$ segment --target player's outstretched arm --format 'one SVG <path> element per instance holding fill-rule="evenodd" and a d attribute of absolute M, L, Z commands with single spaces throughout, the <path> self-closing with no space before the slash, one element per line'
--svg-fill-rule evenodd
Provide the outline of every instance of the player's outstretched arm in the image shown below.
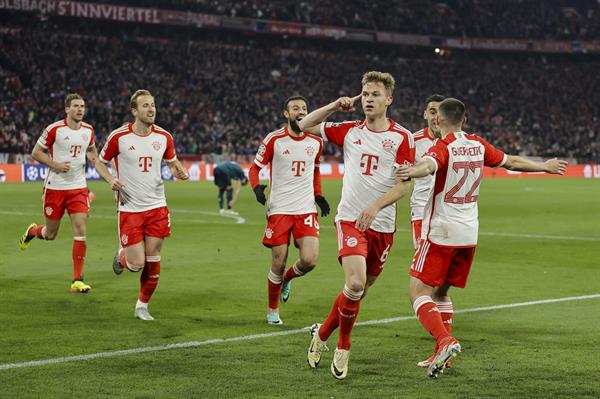
<path fill-rule="evenodd" d="M 70 162 L 66 162 L 58 163 L 56 162 L 46 153 L 44 148 L 38 144 L 36 144 L 32 152 L 32 158 L 37 161 L 47 166 L 58 173 L 64 173 L 70 171 Z"/>
<path fill-rule="evenodd" d="M 366 231 L 371 225 L 380 210 L 396 202 L 410 191 L 411 187 L 410 181 L 399 181 L 385 194 L 378 199 L 372 204 L 363 210 L 359 215 L 355 223 L 355 227 L 361 231 Z"/>
<path fill-rule="evenodd" d="M 124 188 L 124 184 L 109 172 L 106 164 L 101 161 L 99 157 L 97 157 L 94 166 L 99 175 L 110 185 L 111 189 L 115 191 L 119 191 Z"/>
<path fill-rule="evenodd" d="M 396 182 L 408 180 L 412 178 L 419 178 L 427 176 L 433 174 L 436 170 L 436 165 L 434 161 L 430 159 L 423 159 L 413 166 L 400 165 L 396 170 L 395 173 Z"/>
<path fill-rule="evenodd" d="M 182 180 L 188 180 L 189 176 L 178 159 L 176 159 L 169 161 L 165 161 L 171 170 L 172 173 L 177 179 Z"/>
<path fill-rule="evenodd" d="M 320 124 L 328 118 L 332 114 L 339 111 L 348 112 L 353 112 L 356 110 L 354 106 L 355 101 L 359 99 L 362 95 L 358 95 L 353 97 L 343 97 L 339 98 L 333 102 L 315 110 L 310 113 L 299 122 L 299 127 L 301 131 L 303 131 L 315 134 L 320 135 Z"/>
<path fill-rule="evenodd" d="M 542 162 L 533 161 L 520 156 L 508 155 L 508 158 L 506 162 L 503 166 L 504 168 L 515 171 L 530 172 L 544 172 L 552 174 L 558 174 L 563 175 L 566 171 L 567 165 L 567 161 L 561 160 L 555 158 Z"/>

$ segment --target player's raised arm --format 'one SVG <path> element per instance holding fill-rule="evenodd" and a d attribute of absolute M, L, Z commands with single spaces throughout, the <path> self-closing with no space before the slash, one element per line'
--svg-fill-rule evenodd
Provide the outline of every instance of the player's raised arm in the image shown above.
<path fill-rule="evenodd" d="M 332 114 L 339 111 L 348 112 L 354 112 L 356 109 L 353 104 L 360 98 L 362 94 L 352 97 L 342 97 L 326 105 L 311 112 L 299 122 L 299 127 L 301 131 L 303 131 L 315 134 L 320 135 L 320 124 Z"/>
<path fill-rule="evenodd" d="M 515 171 L 530 172 L 544 172 L 552 174 L 558 174 L 563 175 L 566 171 L 567 165 L 567 161 L 556 159 L 556 158 L 548 160 L 544 162 L 536 162 L 520 156 L 512 155 L 508 155 L 507 160 L 502 166 L 507 169 Z"/>

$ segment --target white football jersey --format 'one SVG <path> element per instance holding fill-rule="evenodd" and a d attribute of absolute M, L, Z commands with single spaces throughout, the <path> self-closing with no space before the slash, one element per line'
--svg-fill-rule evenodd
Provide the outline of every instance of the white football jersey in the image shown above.
<path fill-rule="evenodd" d="M 365 121 L 347 121 L 339 123 L 329 122 L 321 123 L 321 134 L 324 139 L 343 147 L 344 157 L 344 174 L 341 200 L 338 206 L 335 221 L 356 221 L 360 212 L 386 193 L 395 185 L 394 171 L 396 166 L 401 164 L 410 165 L 414 164 L 414 144 L 412 134 L 402 126 L 390 119 L 390 126 L 385 131 L 373 131 L 368 128 Z M 380 210 L 371 227 L 374 231 L 385 233 L 394 233 L 396 226 L 396 203 Z"/>
<path fill-rule="evenodd" d="M 254 161 L 261 169 L 270 164 L 270 190 L 267 208 L 267 215 L 280 214 L 297 215 L 299 214 L 316 213 L 314 186 L 314 172 L 319 166 L 323 143 L 321 138 L 308 134 L 298 137 L 290 135 L 286 126 L 269 134 L 260 145 Z"/>
<path fill-rule="evenodd" d="M 44 184 L 45 188 L 56 190 L 66 190 L 86 188 L 86 154 L 88 147 L 94 146 L 94 131 L 92 126 L 86 123 L 82 122 L 80 128 L 76 130 L 69 128 L 67 124 L 67 119 L 56 122 L 46 127 L 37 142 L 43 149 L 48 149 L 50 157 L 56 162 L 61 163 L 66 162 L 70 162 L 70 170 L 65 173 L 59 173 L 50 169 Z"/>
<path fill-rule="evenodd" d="M 140 212 L 166 206 L 166 200 L 164 192 L 164 184 L 161 173 L 161 160 L 174 161 L 176 157 L 173 139 L 170 133 L 156 125 L 152 125 L 150 134 L 146 136 L 140 136 L 133 132 L 133 125 L 129 123 L 113 131 L 108 138 L 105 145 L 100 154 L 100 161 L 107 163 L 114 159 L 118 178 L 124 185 L 124 189 L 119 193 L 118 204 L 118 210 L 128 212 Z"/>
<path fill-rule="evenodd" d="M 479 136 L 468 134 L 463 131 L 452 133 L 441 139 L 436 140 L 433 145 L 423 158 L 433 160 L 437 167 L 433 194 L 426 205 L 422 228 L 422 238 L 426 237 L 433 243 L 444 246 L 461 247 L 471 247 L 477 245 L 478 231 L 478 208 L 477 203 L 484 166 L 497 167 L 502 166 L 507 160 L 507 156 Z"/>
<path fill-rule="evenodd" d="M 411 220 L 422 220 L 425 206 L 433 188 L 434 180 L 433 174 L 422 178 L 414 179 L 414 185 L 412 194 L 410 200 L 411 216 Z M 428 128 L 425 128 L 413 134 L 415 145 L 415 163 L 419 162 L 432 145 L 434 141 L 429 135 Z"/>

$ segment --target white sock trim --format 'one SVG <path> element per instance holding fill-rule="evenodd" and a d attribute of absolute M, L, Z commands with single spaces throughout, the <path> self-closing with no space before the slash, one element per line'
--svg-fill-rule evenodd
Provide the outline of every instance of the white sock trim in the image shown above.
<path fill-rule="evenodd" d="M 274 273 L 271 271 L 269 271 L 268 276 L 268 280 L 274 284 L 276 284 L 278 285 L 283 283 L 283 275 L 279 275 Z"/>
<path fill-rule="evenodd" d="M 452 302 L 441 302 L 435 301 L 435 303 L 437 306 L 441 314 L 442 313 L 453 313 L 453 306 Z"/>
<path fill-rule="evenodd" d="M 86 241 L 86 236 L 75 236 L 72 238 L 76 241 Z"/>
<path fill-rule="evenodd" d="M 300 271 L 298 268 L 296 264 L 294 264 L 292 268 L 297 275 L 302 276 L 304 275 L 304 272 Z"/>
<path fill-rule="evenodd" d="M 160 255 L 156 255 L 158 256 L 146 256 L 145 258 L 146 262 L 160 262 L 161 258 Z"/>
<path fill-rule="evenodd" d="M 424 305 L 428 303 L 432 303 L 435 304 L 435 303 L 430 296 L 419 296 L 413 303 L 413 307 L 415 314 L 417 314 L 420 308 Z"/>
<path fill-rule="evenodd" d="M 351 289 L 346 285 L 345 284 L 343 291 L 344 297 L 345 295 L 348 299 L 356 301 L 360 300 L 365 290 L 361 290 L 357 291 Z"/>

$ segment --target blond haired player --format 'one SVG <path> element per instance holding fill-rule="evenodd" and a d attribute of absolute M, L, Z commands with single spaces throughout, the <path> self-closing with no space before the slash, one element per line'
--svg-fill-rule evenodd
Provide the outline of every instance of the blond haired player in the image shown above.
<path fill-rule="evenodd" d="M 73 268 L 73 277 L 70 291 L 74 293 L 86 293 L 92 288 L 83 281 L 83 270 L 87 247 L 86 240 L 86 221 L 89 211 L 89 202 L 85 171 L 86 157 L 94 163 L 98 156 L 94 141 L 94 128 L 83 121 L 85 113 L 85 102 L 79 94 L 73 93 L 65 97 L 65 108 L 66 118 L 47 126 L 33 149 L 32 158 L 41 163 L 47 165 L 50 169 L 44 183 L 43 206 L 45 221 L 44 225 L 30 224 L 20 239 L 20 247 L 23 251 L 28 247 L 31 240 L 36 237 L 43 240 L 54 240 L 58 233 L 62 217 L 66 209 L 71 220 L 73 236 L 72 256 Z"/>
<path fill-rule="evenodd" d="M 457 99 L 447 98 L 440 103 L 436 122 L 439 126 L 441 137 L 425 154 L 420 162 L 413 167 L 401 166 L 396 173 L 399 180 L 424 177 L 435 173 L 435 184 L 426 206 L 424 214 L 421 238 L 410 269 L 410 295 L 414 310 L 420 323 L 436 340 L 437 350 L 428 368 L 428 376 L 435 377 L 444 370 L 449 360 L 461 351 L 460 343 L 453 336 L 443 321 L 440 310 L 432 298 L 435 291 L 441 300 L 451 302 L 447 292 L 451 286 L 465 288 L 476 249 L 478 233 L 478 210 L 477 203 L 484 166 L 501 167 L 511 170 L 531 172 L 545 172 L 555 174 L 564 174 L 567 165 L 565 161 L 555 159 L 544 162 L 534 162 L 519 156 L 507 155 L 477 135 L 465 133 L 462 129 L 465 118 L 465 105 Z"/>
<path fill-rule="evenodd" d="M 161 161 L 165 161 L 177 179 L 187 180 L 188 176 L 176 156 L 173 138 L 170 133 L 155 124 L 156 110 L 154 98 L 148 90 L 138 90 L 132 96 L 130 102 L 131 111 L 135 119 L 133 123 L 128 123 L 113 131 L 108 138 L 96 164 L 97 171 L 109 184 L 112 189 L 118 192 L 119 234 L 121 248 L 117 253 L 113 262 L 113 269 L 116 274 L 121 274 L 124 269 L 134 272 L 142 272 L 140 278 L 140 292 L 135 307 L 134 316 L 142 320 L 154 320 L 148 310 L 148 303 L 158 284 L 160 272 L 161 251 L 164 238 L 170 236 L 170 219 L 164 192 L 164 185 L 161 175 Z M 115 163 L 117 176 L 112 176 L 106 166 L 112 159 Z"/>
<path fill-rule="evenodd" d="M 249 173 L 250 183 L 254 191 L 258 202 L 264 205 L 267 201 L 264 191 L 267 186 L 259 184 L 259 171 L 270 164 L 270 192 L 267 207 L 268 220 L 263 239 L 263 245 L 271 249 L 272 259 L 271 268 L 268 274 L 268 304 L 267 323 L 272 324 L 283 324 L 279 314 L 279 300 L 286 303 L 289 299 L 292 279 L 305 275 L 315 268 L 319 254 L 319 222 L 317 216 L 316 204 L 321 208 L 321 216 L 327 216 L 330 210 L 329 205 L 322 194 L 319 167 L 323 144 L 323 140 L 316 136 L 302 132 L 296 124 L 307 115 L 307 100 L 300 96 L 292 96 L 285 101 L 283 113 L 287 120 L 287 125 L 267 135 L 261 144 Z M 294 244 L 299 250 L 299 257 L 289 269 L 285 271 L 291 234 L 294 238 Z"/>
<path fill-rule="evenodd" d="M 395 82 L 391 74 L 373 71 L 363 74 L 361 94 L 352 98 L 343 97 L 310 113 L 300 121 L 300 130 L 318 133 L 325 139 L 343 147 L 345 171 L 343 179 L 342 195 L 335 218 L 338 242 L 338 258 L 345 274 L 345 284 L 343 290 L 336 298 L 330 313 L 322 324 L 315 324 L 311 330 L 313 334 L 308 351 L 308 365 L 314 368 L 319 364 L 322 352 L 327 350 L 325 343 L 334 330 L 339 327 L 339 337 L 331 366 L 331 372 L 335 378 L 342 379 L 347 376 L 351 332 L 358 313 L 361 300 L 382 271 L 392 246 L 395 229 L 396 213 L 395 202 L 410 190 L 410 182 L 395 182 L 394 169 L 399 165 L 411 165 L 414 161 L 414 144 L 412 134 L 399 124 L 387 117 L 387 109 L 392 104 Z M 338 111 L 351 112 L 355 110 L 354 102 L 360 98 L 366 119 L 339 123 L 323 122 L 331 114 Z"/>

